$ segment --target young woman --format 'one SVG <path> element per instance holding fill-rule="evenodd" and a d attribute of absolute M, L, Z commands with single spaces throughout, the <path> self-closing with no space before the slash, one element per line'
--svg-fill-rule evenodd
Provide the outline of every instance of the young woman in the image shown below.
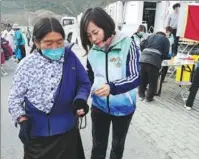
<path fill-rule="evenodd" d="M 90 82 L 86 72 L 82 65 L 71 49 L 64 46 L 64 42 L 65 36 L 64 31 L 59 21 L 53 18 L 43 18 L 35 24 L 33 32 L 33 40 L 34 44 L 31 55 L 29 55 L 20 62 L 14 76 L 13 82 L 10 93 L 8 102 L 9 106 L 9 111 L 12 116 L 14 121 L 20 125 L 19 137 L 24 145 L 24 159 L 62 159 L 66 158 L 71 159 L 84 159 L 84 154 L 81 149 L 82 145 L 78 130 L 76 126 L 77 120 L 77 116 L 84 116 L 88 111 L 87 99 L 90 93 Z"/>
<path fill-rule="evenodd" d="M 126 137 L 131 120 L 136 107 L 136 93 L 133 89 L 137 87 L 139 83 L 139 52 L 138 52 L 134 41 L 130 38 L 124 36 L 119 32 L 115 32 L 115 25 L 113 20 L 102 8 L 96 7 L 98 8 L 91 8 L 86 11 L 82 17 L 80 27 L 80 31 L 82 44 L 88 55 L 88 67 L 89 65 L 88 72 L 89 77 L 94 77 L 92 88 L 92 110 L 91 114 L 92 122 L 92 137 L 93 135 L 92 159 L 105 159 L 110 126 L 111 122 L 113 126 L 113 135 L 112 148 L 110 158 L 112 159 L 116 158 L 121 159 L 123 155 L 124 146 Z"/>

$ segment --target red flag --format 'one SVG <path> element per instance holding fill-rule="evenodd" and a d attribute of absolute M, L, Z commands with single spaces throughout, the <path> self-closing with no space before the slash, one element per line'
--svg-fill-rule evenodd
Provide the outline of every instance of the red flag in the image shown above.
<path fill-rule="evenodd" d="M 187 22 L 185 29 L 184 38 L 185 38 L 193 40 L 199 41 L 199 6 L 193 5 L 189 5 L 188 7 Z"/>

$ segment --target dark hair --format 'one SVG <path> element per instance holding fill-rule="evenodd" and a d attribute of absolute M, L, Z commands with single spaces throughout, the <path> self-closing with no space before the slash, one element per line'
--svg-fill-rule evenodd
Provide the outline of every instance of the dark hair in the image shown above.
<path fill-rule="evenodd" d="M 144 33 L 146 33 L 146 27 L 143 25 L 139 25 L 137 32 L 137 33 L 142 30 L 143 30 Z"/>
<path fill-rule="evenodd" d="M 34 26 L 32 39 L 33 43 L 33 44 L 32 48 L 30 52 L 31 53 L 36 49 L 36 45 L 34 43 L 35 40 L 39 42 L 49 33 L 53 31 L 61 34 L 64 40 L 65 38 L 65 34 L 63 28 L 60 23 L 56 18 L 52 17 L 43 17 L 45 18 L 41 18 Z"/>
<path fill-rule="evenodd" d="M 164 29 L 166 29 L 166 31 L 168 31 L 172 33 L 173 31 L 172 27 L 168 26 Z"/>
<path fill-rule="evenodd" d="M 182 6 L 179 4 L 181 3 L 177 3 L 173 5 L 173 10 L 175 10 L 175 8 Z"/>
<path fill-rule="evenodd" d="M 106 11 L 99 7 L 94 7 L 96 8 L 90 8 L 86 10 L 81 19 L 80 26 L 80 34 L 82 45 L 86 52 L 87 55 L 88 51 L 88 48 L 89 50 L 92 46 L 92 45 L 88 38 L 87 33 L 87 27 L 89 23 L 90 22 L 92 21 L 95 25 L 102 29 L 103 29 L 104 33 L 104 41 L 105 41 L 114 34 L 115 34 L 115 24 L 112 18 L 106 12 Z"/>
<path fill-rule="evenodd" d="M 9 28 L 13 27 L 11 25 L 11 24 L 8 23 L 7 26 Z"/>

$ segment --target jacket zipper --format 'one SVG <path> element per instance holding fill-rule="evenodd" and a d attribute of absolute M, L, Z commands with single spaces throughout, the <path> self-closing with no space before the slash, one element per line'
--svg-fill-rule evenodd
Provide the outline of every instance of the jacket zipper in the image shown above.
<path fill-rule="evenodd" d="M 49 137 L 51 133 L 50 132 L 50 120 L 49 115 L 51 114 L 47 114 L 48 120 L 48 129 Z"/>
<path fill-rule="evenodd" d="M 48 113 L 46 114 L 48 118 L 48 129 L 49 137 L 51 133 L 50 132 L 51 128 L 50 123 L 50 115 L 53 111 L 55 109 L 56 105 L 57 102 L 60 97 L 61 90 L 62 86 L 62 82 L 64 77 L 64 73 L 63 74 L 62 72 L 61 82 L 60 80 L 60 85 L 58 85 L 59 92 L 58 93 L 57 98 L 56 98 L 51 110 L 50 113 Z M 63 66 L 63 72 L 64 72 L 65 68 L 64 66 L 65 66 L 64 64 Z"/>
<path fill-rule="evenodd" d="M 108 51 L 104 52 L 106 53 L 106 67 L 105 65 L 106 71 L 106 77 L 107 83 L 109 83 L 108 72 Z M 107 103 L 108 111 L 108 115 L 110 112 L 110 108 L 109 97 L 110 97 L 108 94 L 107 99 Z"/>

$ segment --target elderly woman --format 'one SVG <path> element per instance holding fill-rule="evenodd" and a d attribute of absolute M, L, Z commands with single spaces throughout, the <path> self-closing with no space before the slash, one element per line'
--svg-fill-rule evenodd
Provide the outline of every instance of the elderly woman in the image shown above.
<path fill-rule="evenodd" d="M 24 145 L 24 159 L 62 159 L 66 158 L 71 159 L 76 159 L 78 158 L 77 154 L 81 155 L 81 159 L 85 157 L 82 151 L 82 145 L 78 130 L 76 126 L 78 116 L 83 117 L 88 111 L 87 99 L 90 92 L 90 83 L 86 71 L 71 49 L 64 46 L 64 42 L 65 36 L 64 31 L 59 21 L 53 18 L 43 18 L 35 24 L 33 32 L 33 39 L 34 45 L 32 49 L 32 53 L 22 60 L 19 64 L 14 76 L 13 82 L 10 93 L 8 102 L 9 104 L 9 109 L 14 121 L 20 125 L 19 137 Z"/>

